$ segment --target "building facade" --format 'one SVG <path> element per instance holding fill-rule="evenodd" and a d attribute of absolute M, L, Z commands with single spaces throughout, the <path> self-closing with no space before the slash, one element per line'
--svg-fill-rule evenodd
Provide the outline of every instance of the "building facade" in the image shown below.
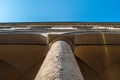
<path fill-rule="evenodd" d="M 100 23 L 91 22 L 87 23 L 81 22 L 48 22 L 42 23 L 36 22 L 31 22 L 25 23 L 27 22 L 23 23 L 0 23 L 0 80 L 119 80 L 120 78 L 119 73 L 120 75 L 120 23 Z"/>

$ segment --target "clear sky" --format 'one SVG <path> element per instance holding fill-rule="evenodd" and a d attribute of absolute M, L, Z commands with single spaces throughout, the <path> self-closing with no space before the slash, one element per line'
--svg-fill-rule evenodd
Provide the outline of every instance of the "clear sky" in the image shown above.
<path fill-rule="evenodd" d="M 120 22 L 120 0 L 0 0 L 0 22 L 59 22 L 63 21 L 62 22 L 66 21 L 66 22 L 70 21 L 75 22 L 75 21 L 80 22 Z"/>

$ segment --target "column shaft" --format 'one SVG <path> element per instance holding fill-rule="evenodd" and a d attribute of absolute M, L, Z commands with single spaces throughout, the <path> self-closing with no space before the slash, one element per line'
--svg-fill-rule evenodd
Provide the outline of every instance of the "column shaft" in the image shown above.
<path fill-rule="evenodd" d="M 84 80 L 84 79 L 79 68 L 74 56 L 70 46 L 67 42 L 61 41 L 57 41 L 53 43 L 42 65 L 35 79 L 36 80 Z"/>

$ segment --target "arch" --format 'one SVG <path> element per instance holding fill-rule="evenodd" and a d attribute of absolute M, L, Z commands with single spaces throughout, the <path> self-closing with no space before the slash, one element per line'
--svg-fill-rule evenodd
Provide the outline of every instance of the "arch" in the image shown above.
<path fill-rule="evenodd" d="M 103 80 L 102 75 L 101 77 L 100 73 L 95 70 L 93 69 L 95 68 L 93 68 L 88 64 L 82 60 L 78 57 L 76 55 L 76 59 L 80 69 L 81 69 L 83 75 L 85 79 L 86 80 Z"/>
<path fill-rule="evenodd" d="M 26 78 L 17 68 L 3 60 L 0 59 L 0 79 L 3 80 L 18 80 L 19 76 L 22 75 L 23 75 L 24 79 L 27 80 L 29 79 L 26 79 Z"/>

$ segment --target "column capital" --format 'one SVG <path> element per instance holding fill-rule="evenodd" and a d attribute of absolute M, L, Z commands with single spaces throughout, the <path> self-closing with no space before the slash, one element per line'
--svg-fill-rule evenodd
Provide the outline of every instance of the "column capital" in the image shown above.
<path fill-rule="evenodd" d="M 64 41 L 68 43 L 71 47 L 73 50 L 74 44 L 74 34 L 49 34 L 48 37 L 48 45 L 51 46 L 54 42 L 62 40 L 60 41 Z"/>

